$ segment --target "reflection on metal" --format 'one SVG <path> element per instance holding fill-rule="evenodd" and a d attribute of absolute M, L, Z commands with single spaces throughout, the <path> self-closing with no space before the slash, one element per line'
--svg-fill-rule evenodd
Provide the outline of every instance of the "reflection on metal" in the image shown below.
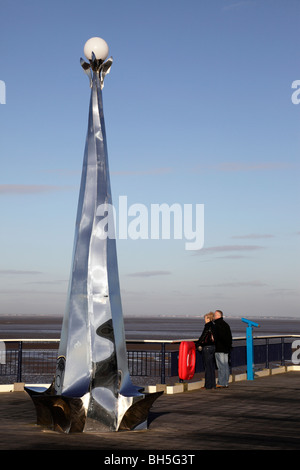
<path fill-rule="evenodd" d="M 144 395 L 142 399 L 132 400 L 132 405 L 126 409 L 119 424 L 118 429 L 109 427 L 108 421 L 102 411 L 101 418 L 98 415 L 93 418 L 87 416 L 89 405 L 89 394 L 85 397 L 74 398 L 63 395 L 56 395 L 52 384 L 49 389 L 36 388 L 34 389 L 25 387 L 25 389 L 31 397 L 35 406 L 37 417 L 37 425 L 48 428 L 54 431 L 67 433 L 84 432 L 99 432 L 133 430 L 139 430 L 146 429 L 149 410 L 154 402 L 163 392 L 152 393 Z"/>
<path fill-rule="evenodd" d="M 76 223 L 72 265 L 67 304 L 62 327 L 56 374 L 53 384 L 47 391 L 27 390 L 36 406 L 38 424 L 65 432 L 94 431 L 116 431 L 122 429 L 143 429 L 147 427 L 148 412 L 153 402 L 162 392 L 148 395 L 132 384 L 128 369 L 123 317 L 120 293 L 115 237 L 106 237 L 103 230 L 104 220 L 104 211 L 98 209 L 106 204 L 112 204 L 103 109 L 102 92 L 104 77 L 109 71 L 112 64 L 111 58 L 105 62 L 96 59 L 94 53 L 89 65 L 81 59 L 81 65 L 90 78 L 91 91 L 88 126 Z"/>

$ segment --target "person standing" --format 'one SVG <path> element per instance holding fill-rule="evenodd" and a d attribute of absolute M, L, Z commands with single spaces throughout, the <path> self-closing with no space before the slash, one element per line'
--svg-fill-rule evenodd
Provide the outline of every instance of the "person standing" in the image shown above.
<path fill-rule="evenodd" d="M 220 310 L 216 310 L 214 314 L 215 338 L 215 355 L 216 363 L 218 370 L 218 382 L 216 386 L 217 388 L 221 388 L 228 387 L 229 377 L 230 373 L 229 366 L 229 354 L 232 347 L 232 335 L 230 327 L 223 319 L 223 312 Z"/>
<path fill-rule="evenodd" d="M 203 363 L 205 374 L 205 382 L 203 388 L 207 389 L 211 389 L 216 388 L 215 369 L 215 351 L 214 330 L 214 326 L 213 321 L 214 313 L 210 312 L 204 316 L 205 323 L 203 331 L 201 335 L 198 340 L 195 344 L 197 350 L 202 352 Z"/>

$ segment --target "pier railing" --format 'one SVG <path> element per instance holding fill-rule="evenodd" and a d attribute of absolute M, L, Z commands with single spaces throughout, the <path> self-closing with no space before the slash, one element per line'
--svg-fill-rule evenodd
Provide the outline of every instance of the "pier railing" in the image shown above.
<path fill-rule="evenodd" d="M 17 382 L 36 383 L 51 383 L 54 377 L 59 340 L 31 339 L 0 340 L 0 383 L 5 384 Z M 127 340 L 127 355 L 129 371 L 132 378 L 143 379 L 148 382 L 165 384 L 171 377 L 178 377 L 178 362 L 179 346 L 182 340 Z M 253 337 L 253 351 L 254 367 L 261 368 L 268 368 L 272 365 L 284 365 L 292 362 L 293 343 L 300 335 L 284 336 L 261 336 Z M 233 339 L 233 347 L 230 356 L 230 368 L 244 371 L 247 363 L 246 337 L 242 337 Z M 195 375 L 204 371 L 201 354 L 197 352 Z"/>

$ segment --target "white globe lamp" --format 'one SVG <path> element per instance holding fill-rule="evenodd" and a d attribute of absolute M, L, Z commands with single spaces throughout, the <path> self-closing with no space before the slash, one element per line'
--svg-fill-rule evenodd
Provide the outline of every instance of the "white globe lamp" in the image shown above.
<path fill-rule="evenodd" d="M 108 45 L 105 40 L 99 37 L 95 37 L 91 38 L 85 43 L 84 48 L 84 53 L 85 55 L 88 60 L 92 60 L 92 54 L 93 52 L 97 60 L 99 60 L 104 61 L 107 57 L 109 53 L 109 49 Z"/>

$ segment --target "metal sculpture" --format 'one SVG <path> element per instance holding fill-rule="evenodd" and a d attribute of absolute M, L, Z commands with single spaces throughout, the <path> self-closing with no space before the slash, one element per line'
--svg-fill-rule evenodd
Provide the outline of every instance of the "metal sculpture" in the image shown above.
<path fill-rule="evenodd" d="M 108 236 L 114 231 L 110 225 L 109 234 L 105 229 L 105 211 L 112 202 L 102 99 L 102 91 L 105 75 L 111 70 L 112 58 L 105 60 L 108 54 L 108 48 L 106 42 L 100 38 L 93 38 L 86 43 L 84 51 L 90 63 L 81 60 L 81 66 L 89 77 L 91 89 L 88 126 L 77 214 L 72 264 L 67 303 L 63 321 L 55 380 L 48 390 L 26 389 L 36 406 L 38 423 L 65 432 L 96 431 L 117 431 L 123 429 L 146 429 L 148 413 L 153 402 L 162 392 L 146 394 L 138 387 L 132 384 L 128 369 L 125 336 L 120 291 L 115 237 Z"/>

